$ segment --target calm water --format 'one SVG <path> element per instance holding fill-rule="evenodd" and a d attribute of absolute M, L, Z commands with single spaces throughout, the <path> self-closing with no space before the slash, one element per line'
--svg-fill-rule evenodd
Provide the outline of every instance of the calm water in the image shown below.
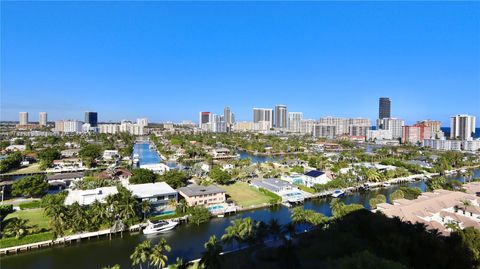
<path fill-rule="evenodd" d="M 138 154 L 139 156 L 139 163 L 140 165 L 149 164 L 153 164 L 160 163 L 161 159 L 158 154 L 154 149 L 150 149 L 148 143 L 136 143 L 133 150 L 133 154 Z"/>
<path fill-rule="evenodd" d="M 276 208 L 271 208 L 245 212 L 225 218 L 216 218 L 199 226 L 187 224 L 183 225 L 168 233 L 163 235 L 144 236 L 143 234 L 127 235 L 122 239 L 116 236 L 113 240 L 103 239 L 89 241 L 85 240 L 79 243 L 64 247 L 60 246 L 52 248 L 42 249 L 1 258 L 1 268 L 16 269 L 36 269 L 47 268 L 51 269 L 76 268 L 97 268 L 118 263 L 123 268 L 131 268 L 129 257 L 136 245 L 146 239 L 151 239 L 154 244 L 163 236 L 172 247 L 172 252 L 168 255 L 170 261 L 174 261 L 177 257 L 181 257 L 185 260 L 190 260 L 198 258 L 203 250 L 203 245 L 211 235 L 216 235 L 219 239 L 232 219 L 248 217 L 258 221 L 268 221 L 273 218 L 277 218 L 282 225 L 290 222 L 290 209 L 282 206 Z M 357 193 L 341 198 L 346 204 L 359 203 L 368 208 L 368 200 L 380 193 L 388 195 L 400 186 L 394 186 L 388 189 L 377 189 L 370 192 Z M 305 209 L 311 209 L 329 216 L 332 214 L 329 206 L 330 198 L 309 201 L 304 204 Z M 421 188 L 423 192 L 425 188 L 424 182 L 414 182 L 407 185 Z"/>
<path fill-rule="evenodd" d="M 283 158 L 282 156 L 268 156 L 258 155 L 254 155 L 246 151 L 241 150 L 237 150 L 237 154 L 239 154 L 239 158 L 242 159 L 251 159 L 252 163 L 256 163 L 273 162 L 280 160 L 284 159 Z"/>

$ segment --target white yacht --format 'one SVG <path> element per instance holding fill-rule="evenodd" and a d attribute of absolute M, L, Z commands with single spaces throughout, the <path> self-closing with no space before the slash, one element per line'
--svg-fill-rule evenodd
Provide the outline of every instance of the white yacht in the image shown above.
<path fill-rule="evenodd" d="M 330 195 L 334 198 L 339 198 L 344 196 L 345 194 L 345 192 L 341 190 L 337 190 L 335 191 Z"/>
<path fill-rule="evenodd" d="M 171 230 L 177 226 L 179 222 L 170 221 L 166 221 L 162 220 L 158 221 L 152 221 L 148 220 L 148 224 L 146 228 L 143 231 L 144 234 L 153 234 L 166 232 Z"/>

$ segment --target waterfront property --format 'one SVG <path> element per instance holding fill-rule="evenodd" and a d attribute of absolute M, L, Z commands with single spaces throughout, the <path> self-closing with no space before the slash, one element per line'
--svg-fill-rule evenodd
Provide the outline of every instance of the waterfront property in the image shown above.
<path fill-rule="evenodd" d="M 170 200 L 177 201 L 177 192 L 166 183 L 164 182 L 157 182 L 155 183 L 137 184 L 127 185 L 126 188 L 131 191 L 133 196 L 140 201 L 147 201 L 151 204 L 152 212 L 161 212 L 165 210 Z M 65 200 L 65 205 L 70 205 L 76 202 L 82 205 L 90 205 L 96 200 L 102 203 L 106 201 L 106 197 L 118 193 L 117 187 L 112 186 L 110 187 L 104 187 L 88 190 L 69 190 L 68 194 Z"/>
<path fill-rule="evenodd" d="M 312 187 L 316 184 L 325 184 L 332 180 L 328 177 L 326 173 L 321 171 L 316 170 L 312 170 L 310 171 L 305 173 L 302 178 L 304 182 L 299 183 L 308 187 Z"/>
<path fill-rule="evenodd" d="M 204 205 L 211 205 L 216 204 L 225 203 L 226 199 L 225 194 L 226 192 L 222 189 L 214 185 L 205 186 L 191 185 L 190 186 L 179 188 L 178 191 L 181 196 L 185 198 L 186 201 L 189 206 Z"/>
<path fill-rule="evenodd" d="M 257 188 L 261 188 L 265 189 L 282 197 L 282 201 L 287 202 L 302 202 L 304 199 L 302 192 L 294 185 L 288 182 L 278 179 L 272 178 L 268 178 L 261 181 L 259 180 L 253 180 L 250 185 Z"/>
<path fill-rule="evenodd" d="M 47 176 L 47 180 L 50 185 L 53 186 L 60 186 L 64 188 L 68 188 L 71 184 L 77 181 L 83 180 L 84 174 L 84 172 L 75 172 L 71 173 L 60 173 Z"/>
<path fill-rule="evenodd" d="M 408 221 L 413 223 L 418 222 L 426 224 L 428 228 L 435 229 L 444 234 L 448 234 L 453 230 L 452 225 L 462 229 L 468 227 L 480 228 L 480 198 L 472 194 L 454 191 L 442 190 L 436 190 L 433 192 L 424 193 L 415 200 L 411 200 L 401 199 L 395 200 L 393 204 L 383 203 L 377 205 L 377 210 L 390 217 L 397 217 L 404 221 Z M 480 191 L 480 185 L 472 186 L 464 185 L 472 191 Z"/>
<path fill-rule="evenodd" d="M 53 168 L 47 169 L 46 171 L 47 173 L 54 172 L 60 172 L 77 171 L 86 170 L 81 159 L 77 158 L 65 158 L 67 159 L 54 160 L 53 163 Z"/>

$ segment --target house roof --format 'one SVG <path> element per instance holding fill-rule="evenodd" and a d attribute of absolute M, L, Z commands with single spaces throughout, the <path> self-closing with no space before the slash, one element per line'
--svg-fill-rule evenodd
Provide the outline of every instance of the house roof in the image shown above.
<path fill-rule="evenodd" d="M 84 173 L 82 172 L 75 172 L 71 173 L 60 173 L 47 176 L 47 180 L 59 180 L 66 179 L 79 178 L 84 176 Z"/>
<path fill-rule="evenodd" d="M 307 176 L 312 177 L 318 177 L 324 174 L 325 173 L 317 170 L 313 170 L 311 171 L 310 171 L 304 174 Z"/>
<path fill-rule="evenodd" d="M 189 185 L 191 186 L 183 187 L 179 188 L 178 191 L 187 196 L 192 197 L 190 196 L 195 196 L 220 193 L 224 193 L 226 192 L 222 189 L 214 185 L 205 186 L 193 185 Z"/>
<path fill-rule="evenodd" d="M 177 192 L 166 183 L 164 182 L 155 182 L 157 183 L 136 184 L 128 185 L 127 188 L 131 191 L 133 195 L 139 198 L 145 198 L 168 194 L 176 193 Z"/>
<path fill-rule="evenodd" d="M 290 188 L 295 187 L 294 185 L 282 180 L 273 178 L 267 178 L 262 181 L 254 180 L 252 181 L 252 185 L 260 187 L 268 190 L 272 192 L 277 192 L 285 188 Z"/>

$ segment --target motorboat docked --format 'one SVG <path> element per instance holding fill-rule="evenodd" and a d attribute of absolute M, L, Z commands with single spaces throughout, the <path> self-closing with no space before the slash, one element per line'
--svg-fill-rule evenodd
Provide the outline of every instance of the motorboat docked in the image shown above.
<path fill-rule="evenodd" d="M 345 192 L 341 190 L 336 190 L 330 195 L 334 198 L 339 198 L 344 196 L 345 194 Z"/>
<path fill-rule="evenodd" d="M 384 187 L 390 187 L 391 185 L 391 183 L 387 182 L 385 182 L 381 185 Z"/>
<path fill-rule="evenodd" d="M 179 222 L 171 221 L 167 221 L 163 220 L 155 221 L 147 220 L 148 224 L 146 228 L 143 231 L 144 234 L 153 234 L 166 232 L 171 230 L 177 226 Z"/>

